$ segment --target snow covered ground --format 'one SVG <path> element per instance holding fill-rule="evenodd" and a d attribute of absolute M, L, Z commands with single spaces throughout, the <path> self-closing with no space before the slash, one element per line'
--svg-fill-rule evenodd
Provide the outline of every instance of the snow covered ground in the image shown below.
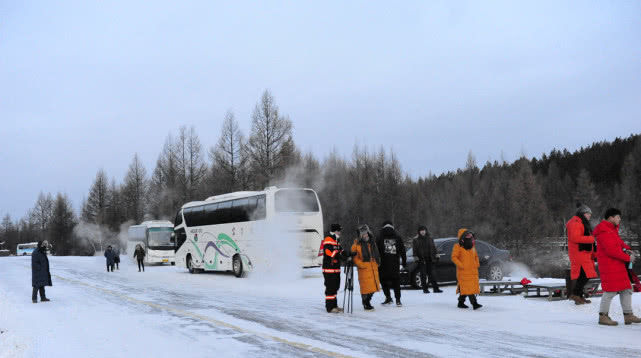
<path fill-rule="evenodd" d="M 119 271 L 107 274 L 102 257 L 49 257 L 54 286 L 47 288 L 48 303 L 31 303 L 30 257 L 2 257 L 0 261 L 0 332 L 0 357 L 239 357 L 613 357 L 641 357 L 641 325 L 624 326 L 618 298 L 613 301 L 611 317 L 621 323 L 616 327 L 597 326 L 598 297 L 590 305 L 576 306 L 567 301 L 548 302 L 544 299 L 525 299 L 519 296 L 479 297 L 484 307 L 477 311 L 456 309 L 455 286 L 446 286 L 442 294 L 427 294 L 414 290 L 403 290 L 403 307 L 382 307 L 382 292 L 374 296 L 375 312 L 363 312 L 356 287 L 353 314 L 326 314 L 324 307 L 323 281 L 319 270 L 308 271 L 302 279 L 290 274 L 284 278 L 255 274 L 241 280 L 230 274 L 190 274 L 180 268 L 168 266 L 148 267 L 146 273 L 139 273 L 130 260 L 124 257 Z M 634 294 L 633 299 L 634 312 L 641 316 L 641 294 Z M 339 294 L 339 306 L 343 297 Z"/>

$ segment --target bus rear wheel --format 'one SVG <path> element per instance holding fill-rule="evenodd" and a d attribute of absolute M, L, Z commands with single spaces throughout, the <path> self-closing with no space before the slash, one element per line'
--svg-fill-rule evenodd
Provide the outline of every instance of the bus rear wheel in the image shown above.
<path fill-rule="evenodd" d="M 232 266 L 234 275 L 239 278 L 244 276 L 244 273 L 242 261 L 239 255 L 234 255 L 233 260 Z"/>

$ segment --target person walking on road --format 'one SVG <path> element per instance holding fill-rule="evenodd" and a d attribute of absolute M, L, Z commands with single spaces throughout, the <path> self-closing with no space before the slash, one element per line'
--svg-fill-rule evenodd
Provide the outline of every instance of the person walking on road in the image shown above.
<path fill-rule="evenodd" d="M 39 291 L 41 303 L 51 301 L 46 297 L 45 290 L 45 286 L 52 286 L 52 283 L 49 265 L 49 261 L 46 252 L 49 245 L 47 240 L 39 241 L 36 249 L 32 253 L 31 259 L 32 277 L 32 302 L 37 304 L 37 295 Z"/>
<path fill-rule="evenodd" d="M 386 298 L 382 304 L 385 305 L 392 303 L 390 290 L 393 288 L 397 306 L 401 306 L 400 273 L 399 258 L 403 267 L 406 267 L 406 250 L 402 238 L 397 234 L 391 221 L 385 221 L 379 235 L 376 244 L 380 252 L 381 262 L 379 269 L 379 273 L 383 290 Z"/>
<path fill-rule="evenodd" d="M 413 255 L 418 263 L 419 263 L 421 284 L 424 293 L 429 293 L 427 278 L 429 277 L 429 282 L 432 286 L 434 292 L 439 293 L 444 292 L 438 287 L 437 278 L 435 272 L 434 265 L 438 262 L 439 258 L 433 239 L 429 233 L 426 226 L 419 226 L 417 235 L 413 240 L 412 244 L 413 250 Z"/>
<path fill-rule="evenodd" d="M 138 266 L 139 272 L 141 272 L 141 268 L 142 268 L 142 272 L 144 272 L 144 262 L 145 252 L 141 245 L 137 244 L 134 252 L 133 257 L 136 258 Z"/>
<path fill-rule="evenodd" d="M 464 309 L 469 307 L 465 303 L 466 298 L 469 298 L 474 310 L 481 308 L 483 306 L 478 303 L 475 295 L 480 293 L 478 269 L 480 265 L 478 255 L 475 246 L 475 236 L 473 232 L 467 229 L 460 229 L 458 233 L 458 243 L 454 245 L 451 257 L 452 262 L 456 265 L 457 287 L 457 291 L 460 295 L 458 301 L 458 307 Z"/>
<path fill-rule="evenodd" d="M 104 254 L 105 258 L 106 258 L 107 272 L 113 272 L 115 263 L 115 254 L 113 250 L 112 251 L 112 246 L 109 245 L 106 250 Z"/>
<path fill-rule="evenodd" d="M 590 278 L 597 277 L 593 259 L 595 239 L 592 235 L 592 230 L 590 222 L 592 212 L 590 208 L 577 202 L 577 208 L 576 215 L 567 222 L 566 227 L 568 242 L 568 253 L 571 268 L 570 275 L 572 291 L 569 299 L 575 302 L 576 305 L 590 303 L 592 302 L 584 297 L 584 287 Z"/>
<path fill-rule="evenodd" d="M 598 323 L 602 325 L 615 326 L 619 323 L 609 318 L 609 310 L 612 299 L 617 295 L 619 295 L 624 317 L 624 323 L 627 325 L 634 323 L 641 323 L 641 319 L 633 314 L 631 301 L 632 289 L 628 272 L 628 265 L 634 262 L 636 256 L 629 246 L 625 244 L 619 235 L 618 231 L 621 220 L 621 212 L 615 208 L 611 208 L 605 211 L 604 219 L 594 230 L 598 248 L 597 253 L 597 260 L 601 277 L 601 284 L 604 292 L 601 301 L 599 312 L 599 319 Z"/>
<path fill-rule="evenodd" d="M 358 270 L 358 277 L 363 306 L 366 311 L 371 311 L 375 308 L 370 304 L 374 293 L 379 291 L 380 281 L 378 267 L 381 260 L 377 246 L 373 239 L 373 235 L 367 225 L 361 225 L 357 232 L 359 236 L 354 242 L 351 248 L 351 252 L 356 254 L 353 259 L 354 263 Z"/>

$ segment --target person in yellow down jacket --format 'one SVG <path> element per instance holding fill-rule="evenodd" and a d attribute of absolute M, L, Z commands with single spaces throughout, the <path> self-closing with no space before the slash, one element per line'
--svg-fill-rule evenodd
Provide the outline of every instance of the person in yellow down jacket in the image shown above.
<path fill-rule="evenodd" d="M 378 267 L 381 261 L 380 254 L 371 232 L 367 225 L 363 225 L 357 229 L 359 237 L 355 240 L 351 248 L 351 252 L 356 254 L 353 259 L 354 263 L 358 269 L 358 277 L 363 306 L 366 311 L 371 311 L 375 309 L 371 305 L 371 300 L 374 293 L 379 291 L 380 283 Z"/>
<path fill-rule="evenodd" d="M 483 307 L 477 302 L 475 294 L 480 294 L 478 269 L 480 265 L 478 255 L 474 245 L 475 238 L 475 234 L 471 231 L 467 229 L 460 229 L 458 232 L 458 243 L 454 245 L 451 257 L 452 261 L 457 267 L 457 283 L 458 281 L 457 291 L 460 295 L 458 299 L 458 307 L 464 309 L 469 307 L 464 302 L 468 296 L 474 310 Z"/>

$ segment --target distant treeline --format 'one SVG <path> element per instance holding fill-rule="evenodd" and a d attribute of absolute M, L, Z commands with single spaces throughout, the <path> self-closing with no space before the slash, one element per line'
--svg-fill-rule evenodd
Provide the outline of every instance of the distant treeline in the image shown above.
<path fill-rule="evenodd" d="M 78 224 L 91 224 L 107 233 L 100 243 L 116 243 L 123 223 L 164 218 L 172 221 L 181 205 L 192 200 L 202 200 L 208 196 L 240 190 L 260 190 L 269 185 L 303 186 L 315 189 L 320 197 L 326 226 L 335 222 L 343 224 L 345 239 L 351 240 L 358 224 L 367 223 L 377 230 L 384 220 L 391 220 L 401 234 L 411 238 L 419 224 L 426 224 L 434 237 L 454 236 L 458 228 L 467 227 L 475 230 L 482 239 L 509 249 L 516 257 L 532 254 L 530 242 L 564 235 L 564 223 L 573 215 L 576 201 L 592 207 L 596 223 L 607 206 L 615 206 L 623 211 L 625 231 L 629 234 L 641 233 L 641 141 L 638 134 L 611 142 L 600 142 L 574 152 L 554 150 L 548 155 L 530 160 L 522 158 L 512 163 L 493 161 L 479 167 L 471 151 L 465 167 L 456 171 L 413 179 L 403 171 L 394 152 L 383 148 L 375 152 L 356 145 L 350 158 L 345 158 L 334 151 L 321 161 L 311 153 L 301 154 L 293 139 L 291 120 L 280 112 L 270 92 L 266 90 L 252 111 L 250 135 L 244 136 L 232 111 L 226 113 L 218 142 L 208 149 L 204 149 L 194 127 L 182 127 L 167 137 L 153 170 L 150 174 L 135 153 L 123 181 L 110 178 L 103 169 L 98 171 L 79 212 L 75 213 L 67 196 L 41 193 L 34 207 L 22 219 L 14 220 L 8 215 L 4 216 L 0 229 L 0 240 L 14 253 L 16 243 L 50 239 L 58 255 L 78 254 L 87 249 L 80 236 L 96 244 L 96 238 L 82 230 L 74 230 Z"/>

